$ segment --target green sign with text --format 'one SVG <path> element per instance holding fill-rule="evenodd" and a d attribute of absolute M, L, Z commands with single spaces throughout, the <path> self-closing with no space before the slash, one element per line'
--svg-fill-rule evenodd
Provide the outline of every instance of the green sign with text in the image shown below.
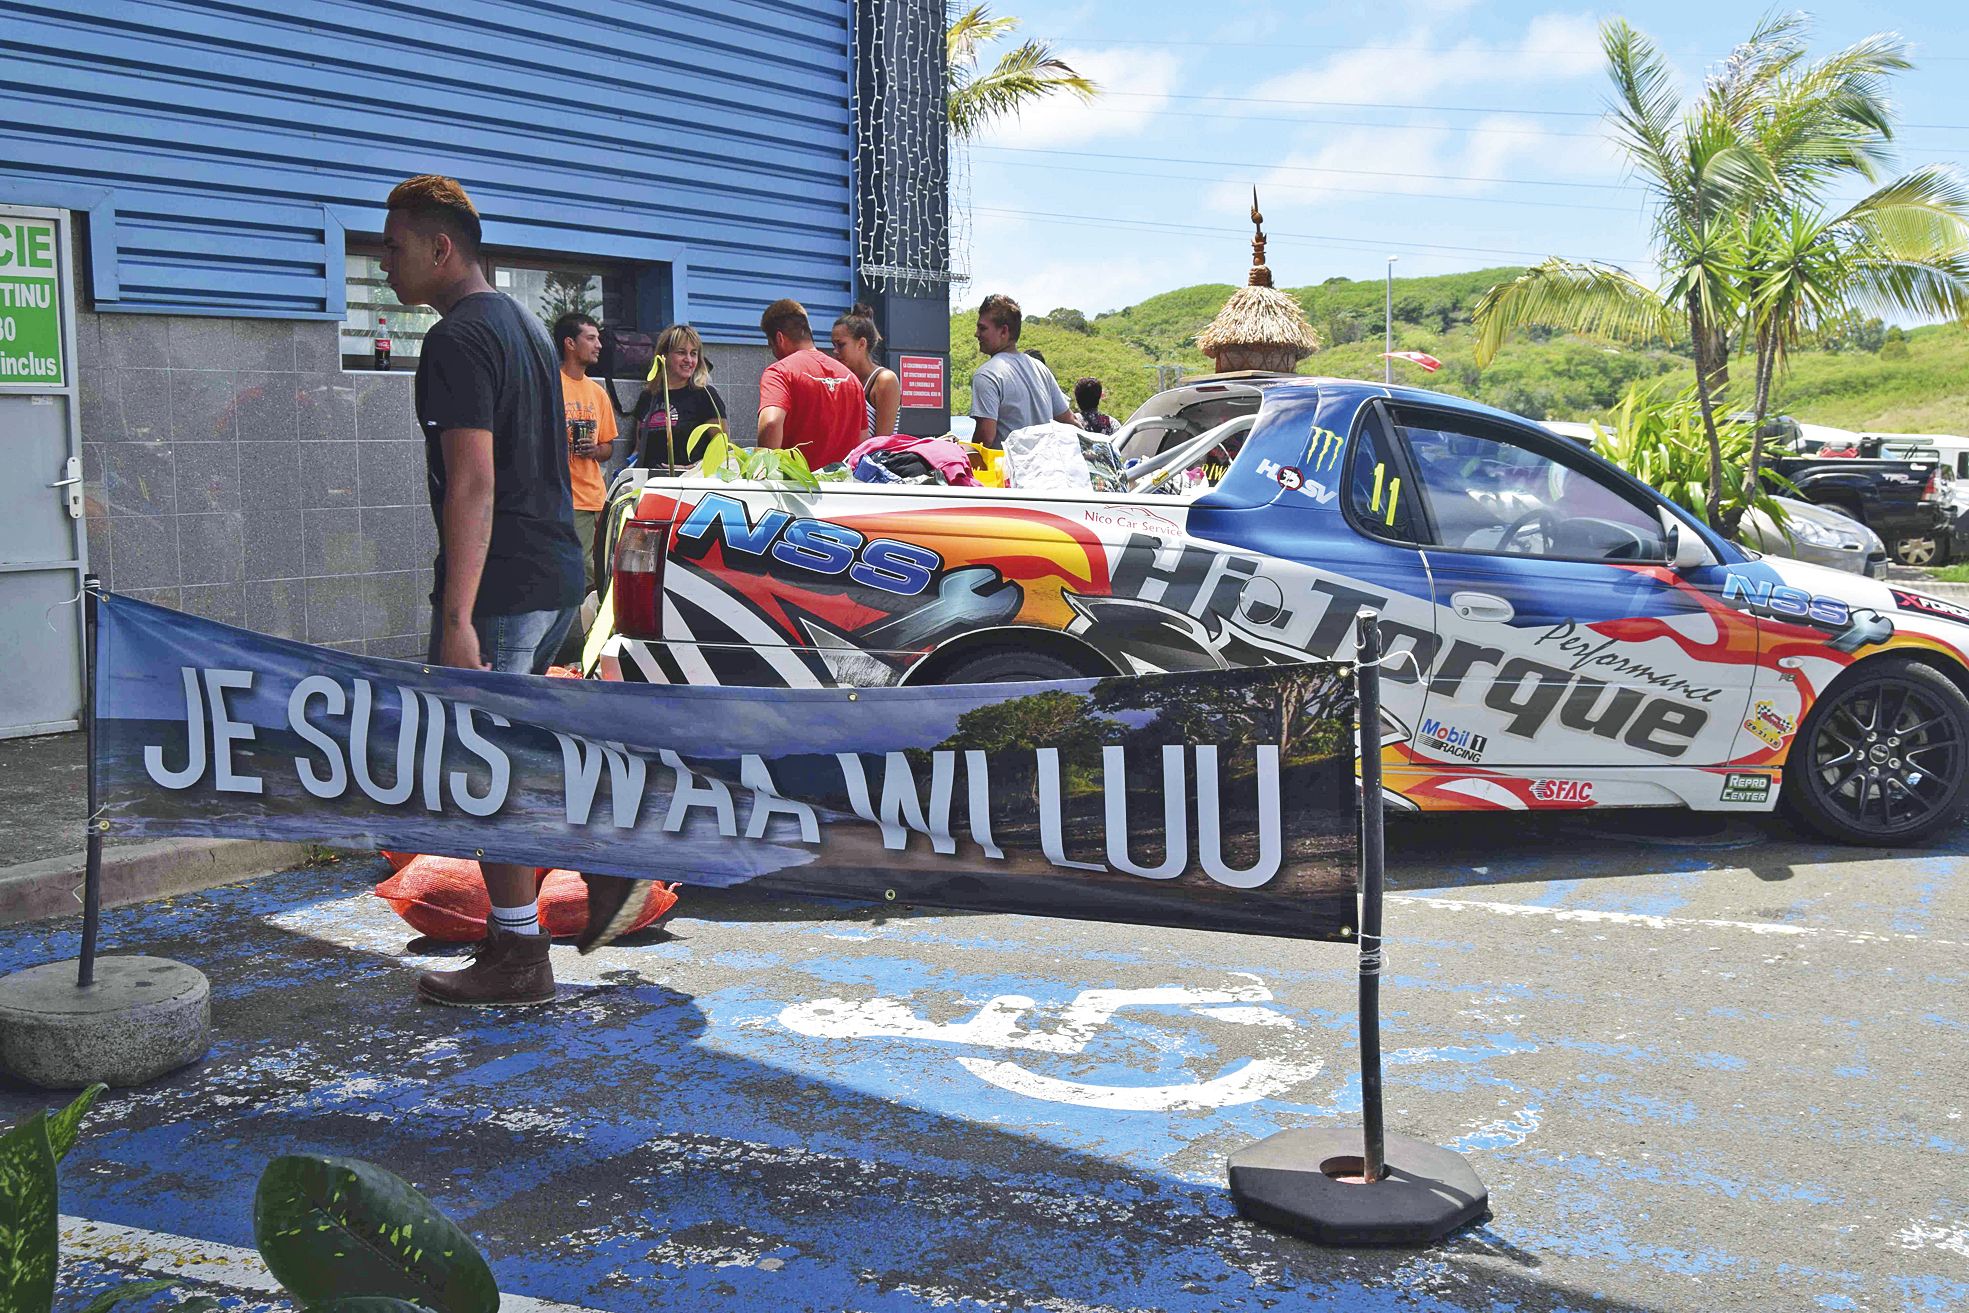
<path fill-rule="evenodd" d="M 62 345 L 62 307 L 57 226 L 53 220 L 0 216 L 0 384 L 39 384 L 57 388 L 66 384 Z"/>

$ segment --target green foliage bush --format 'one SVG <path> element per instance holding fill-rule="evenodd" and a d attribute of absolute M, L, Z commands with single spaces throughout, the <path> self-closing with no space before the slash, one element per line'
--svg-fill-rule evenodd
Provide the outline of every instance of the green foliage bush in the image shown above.
<path fill-rule="evenodd" d="M 1709 468 L 1709 448 L 1693 383 L 1672 393 L 1660 384 L 1629 386 L 1608 426 L 1597 425 L 1596 451 L 1699 519 L 1706 515 Z M 1733 530 L 1745 511 L 1755 506 L 1781 528 L 1787 516 L 1770 491 L 1760 488 L 1746 495 L 1743 485 L 1752 445 L 1751 424 L 1718 417 L 1717 427 L 1722 451 L 1724 493 L 1721 500 L 1724 523 Z"/>
<path fill-rule="evenodd" d="M 1523 271 L 1499 268 L 1435 277 L 1395 280 L 1397 347 L 1427 351 L 1446 363 L 1434 376 L 1397 362 L 1396 381 L 1463 396 L 1537 419 L 1584 420 L 1609 416 L 1630 385 L 1691 368 L 1685 349 L 1613 349 L 1547 328 L 1529 329 L 1487 369 L 1476 368 L 1470 312 L 1487 287 Z M 1969 330 L 1951 323 L 1905 331 L 1857 316 L 1832 330 L 1836 348 L 1799 351 L 1777 381 L 1773 409 L 1807 422 L 1879 432 L 1969 432 Z M 1079 375 L 1100 377 L 1108 389 L 1103 409 L 1123 419 L 1154 391 L 1154 364 L 1184 364 L 1192 375 L 1210 371 L 1211 363 L 1193 342 L 1235 288 L 1228 284 L 1205 284 L 1174 290 L 1090 320 L 1091 333 L 1076 333 L 1047 318 L 1028 320 L 1022 345 L 1040 347 L 1065 388 Z M 1380 380 L 1384 289 L 1381 281 L 1338 278 L 1288 291 L 1300 301 L 1326 348 L 1300 364 L 1303 374 Z M 974 311 L 952 316 L 952 390 L 959 413 L 969 409 L 969 376 L 981 361 L 972 338 Z M 1748 386 L 1748 369 L 1738 369 L 1738 394 Z M 1735 392 L 1723 408 L 1734 408 L 1742 398 Z"/>
<path fill-rule="evenodd" d="M 292 1155 L 274 1159 L 263 1173 L 255 1195 L 255 1238 L 272 1274 L 307 1313 L 496 1313 L 500 1299 L 490 1268 L 468 1236 L 413 1186 L 381 1168 L 356 1159 Z M 0 1309 L 7 1313 L 52 1313 L 59 1259 L 58 1164 L 76 1141 L 82 1118 L 105 1087 L 98 1083 L 57 1113 L 38 1112 L 0 1136 Z M 177 1285 L 172 1279 L 126 1282 L 97 1294 L 81 1313 L 102 1313 Z M 221 1307 L 211 1296 L 196 1296 L 173 1304 L 173 1313 L 208 1313 Z"/>

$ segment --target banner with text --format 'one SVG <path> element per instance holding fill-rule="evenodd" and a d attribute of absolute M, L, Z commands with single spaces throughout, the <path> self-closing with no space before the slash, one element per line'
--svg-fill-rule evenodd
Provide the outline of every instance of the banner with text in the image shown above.
<path fill-rule="evenodd" d="M 1320 939 L 1349 939 L 1354 925 L 1357 839 L 1353 688 L 1332 666 L 1315 664 L 1051 683 L 845 690 L 687 687 L 511 676 L 368 658 L 272 638 L 109 595 L 100 603 L 95 752 L 109 837 L 228 836 L 359 845 L 757 890 Z"/>

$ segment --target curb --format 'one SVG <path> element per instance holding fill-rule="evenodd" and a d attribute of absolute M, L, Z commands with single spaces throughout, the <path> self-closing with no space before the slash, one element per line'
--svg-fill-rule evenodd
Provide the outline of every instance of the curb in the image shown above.
<path fill-rule="evenodd" d="M 111 908 L 204 889 L 301 865 L 316 845 L 298 842 L 210 839 L 176 839 L 106 847 L 101 860 L 102 906 Z M 85 876 L 85 854 L 79 853 L 0 868 L 0 926 L 77 914 L 81 911 L 80 888 Z"/>

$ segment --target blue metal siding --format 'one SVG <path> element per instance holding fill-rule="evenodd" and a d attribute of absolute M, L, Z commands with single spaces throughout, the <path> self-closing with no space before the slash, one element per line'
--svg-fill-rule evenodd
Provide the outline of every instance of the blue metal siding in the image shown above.
<path fill-rule="evenodd" d="M 677 262 L 670 276 L 699 328 L 712 340 L 756 342 L 759 310 L 778 295 L 802 298 L 821 320 L 852 300 L 850 0 L 619 0 L 594 8 L 551 0 L 454 0 L 443 14 L 393 0 L 307 0 L 278 9 L 213 0 L 4 1 L 0 59 L 0 201 L 77 188 L 108 190 L 91 223 L 98 309 L 340 317 L 342 231 L 380 232 L 383 198 L 398 179 L 426 171 L 458 176 L 482 209 L 489 243 L 563 254 Z"/>

